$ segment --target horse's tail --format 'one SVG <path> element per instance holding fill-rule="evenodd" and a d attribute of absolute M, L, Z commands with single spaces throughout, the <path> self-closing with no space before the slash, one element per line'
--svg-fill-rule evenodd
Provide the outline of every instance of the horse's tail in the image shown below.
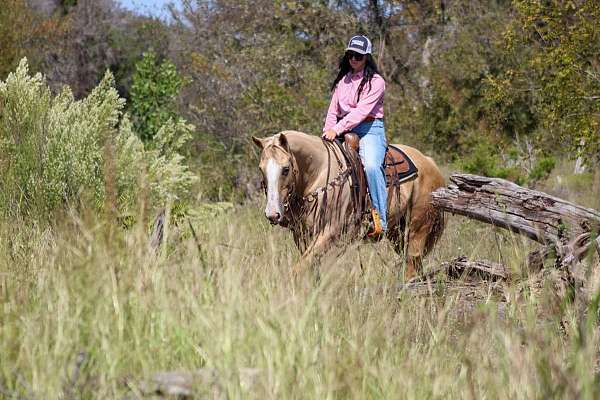
<path fill-rule="evenodd" d="M 433 247 L 441 236 L 445 227 L 446 221 L 445 215 L 443 211 L 439 209 L 432 205 L 428 205 L 429 208 L 427 214 L 431 228 L 429 234 L 426 239 L 425 246 L 425 253 L 429 253 L 429 252 Z"/>
<path fill-rule="evenodd" d="M 433 247 L 441 236 L 445 228 L 446 222 L 446 217 L 444 212 L 440 209 L 431 204 L 431 194 L 429 194 L 429 200 L 427 216 L 430 227 L 430 232 L 426 239 L 425 246 L 425 253 L 428 253 Z M 438 166 L 432 158 L 426 156 L 426 158 L 436 172 L 432 174 L 431 178 L 433 181 L 433 190 L 435 190 L 446 185 L 445 181 L 439 170 Z"/>

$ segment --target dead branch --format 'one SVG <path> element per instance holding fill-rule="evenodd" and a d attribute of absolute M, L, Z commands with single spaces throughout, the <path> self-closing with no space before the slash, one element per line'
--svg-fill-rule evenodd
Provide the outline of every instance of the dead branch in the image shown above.
<path fill-rule="evenodd" d="M 472 218 L 522 234 L 541 243 L 556 243 L 565 235 L 570 237 L 589 231 L 594 227 L 600 226 L 600 212 L 577 205 L 545 193 L 525 188 L 503 179 L 484 177 L 466 174 L 453 174 L 449 180 L 453 183 L 446 188 L 441 188 L 432 193 L 433 204 L 447 211 Z"/>
<path fill-rule="evenodd" d="M 545 245 L 545 248 L 530 254 L 528 265 L 535 270 L 541 268 L 544 259 L 553 253 L 557 255 L 557 267 L 566 268 L 582 260 L 593 245 L 600 254 L 600 243 L 597 238 L 593 240 L 593 232 L 597 232 L 600 225 L 600 212 L 561 199 L 541 192 L 525 188 L 503 179 L 464 174 L 453 174 L 450 179 L 451 183 L 448 187 L 439 189 L 432 193 L 432 203 L 443 210 L 468 217 L 522 234 Z"/>
<path fill-rule="evenodd" d="M 432 279 L 441 274 L 450 278 L 459 279 L 476 278 L 480 280 L 486 280 L 491 281 L 504 280 L 508 278 L 508 271 L 504 265 L 483 260 L 470 261 L 464 256 L 460 256 L 449 262 L 443 262 L 440 266 L 417 278 L 414 282 Z"/>

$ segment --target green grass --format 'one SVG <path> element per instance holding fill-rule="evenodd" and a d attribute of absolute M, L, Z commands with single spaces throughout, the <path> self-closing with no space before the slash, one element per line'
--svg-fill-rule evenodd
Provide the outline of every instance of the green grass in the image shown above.
<path fill-rule="evenodd" d="M 262 204 L 251 203 L 232 209 L 225 205 L 197 211 L 191 221 L 197 232 L 197 243 L 185 224 L 167 229 L 166 244 L 156 256 L 148 251 L 146 229 L 137 225 L 128 231 L 111 232 L 95 215 L 67 216 L 51 230 L 13 221 L 0 223 L 0 398 L 138 398 L 140 381 L 159 371 L 208 367 L 217 370 L 227 398 L 365 399 L 402 398 L 597 398 L 600 394 L 597 372 L 598 334 L 596 326 L 597 309 L 586 300 L 583 307 L 569 304 L 557 292 L 557 281 L 550 275 L 544 278 L 526 277 L 507 284 L 502 295 L 485 284 L 470 290 L 455 290 L 438 284 L 427 293 L 396 292 L 399 258 L 387 243 L 351 245 L 343 255 L 322 260 L 319 282 L 310 274 L 295 282 L 290 275 L 291 267 L 299 256 L 287 231 L 268 225 L 261 214 Z M 522 238 L 460 217 L 452 217 L 439 245 L 425 261 L 428 268 L 460 255 L 502 262 L 517 269 L 532 244 Z M 255 384 L 249 391 L 241 387 L 236 371 L 247 366 L 260 370 Z"/>

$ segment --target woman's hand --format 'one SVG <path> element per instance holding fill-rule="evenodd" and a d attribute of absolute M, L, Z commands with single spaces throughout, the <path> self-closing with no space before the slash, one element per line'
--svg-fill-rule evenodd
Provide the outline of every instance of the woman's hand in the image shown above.
<path fill-rule="evenodd" d="M 330 129 L 328 130 L 322 134 L 322 138 L 329 141 L 333 141 L 336 138 L 337 134 L 333 129 Z"/>

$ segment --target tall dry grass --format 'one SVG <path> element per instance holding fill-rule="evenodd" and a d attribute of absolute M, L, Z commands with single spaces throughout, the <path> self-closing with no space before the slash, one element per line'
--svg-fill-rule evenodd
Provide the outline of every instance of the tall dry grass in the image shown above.
<path fill-rule="evenodd" d="M 501 293 L 484 284 L 470 291 L 453 290 L 434 284 L 427 293 L 397 292 L 399 258 L 387 243 L 351 245 L 344 254 L 323 259 L 318 281 L 312 273 L 297 281 L 291 279 L 290 268 L 299 255 L 286 231 L 266 224 L 258 204 L 251 203 L 231 210 L 206 209 L 190 220 L 196 231 L 197 242 L 185 222 L 167 228 L 165 245 L 156 256 L 148 251 L 146 226 L 139 226 L 107 236 L 102 215 L 89 214 L 67 215 L 52 229 L 8 220 L 0 224 L 0 398 L 56 399 L 61 398 L 138 398 L 141 394 L 140 381 L 159 371 L 208 367 L 216 370 L 227 398 L 354 398 L 597 398 L 600 394 L 598 371 L 597 297 L 593 294 L 581 309 L 557 294 L 555 282 L 549 277 L 536 282 L 526 274 L 507 285 Z M 440 243 L 426 261 L 427 268 L 459 255 L 502 262 L 517 270 L 532 243 L 470 220 L 452 217 Z M 255 384 L 247 391 L 240 383 L 238 370 L 247 367 L 259 369 Z"/>

